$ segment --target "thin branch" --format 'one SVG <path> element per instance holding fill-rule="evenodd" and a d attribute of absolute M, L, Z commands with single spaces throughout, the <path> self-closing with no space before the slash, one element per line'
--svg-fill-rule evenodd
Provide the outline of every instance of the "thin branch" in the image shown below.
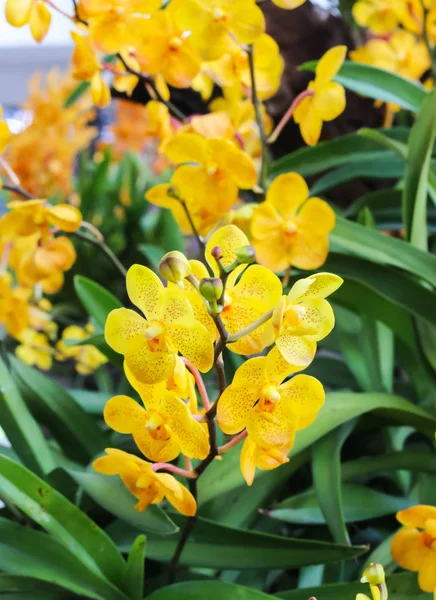
<path fill-rule="evenodd" d="M 65 11 L 59 7 L 51 0 L 44 0 L 47 5 L 51 6 L 51 7 L 62 15 L 70 20 L 74 20 L 75 17 L 74 16 L 69 14 Z"/>
<path fill-rule="evenodd" d="M 16 186 L 7 184 L 2 184 L 4 185 L 0 188 L 2 189 L 16 194 L 27 200 L 30 200 L 34 197 L 20 186 Z"/>
<path fill-rule="evenodd" d="M 99 247 L 118 270 L 125 279 L 127 272 L 123 265 L 112 251 L 105 243 L 103 240 L 96 239 L 78 231 L 74 232 L 62 232 L 66 235 L 70 235 L 87 242 L 92 244 L 97 247 Z"/>
<path fill-rule="evenodd" d="M 309 97 L 314 95 L 314 90 L 305 90 L 296 97 L 272 133 L 268 139 L 268 143 L 272 144 L 276 141 L 285 126 L 291 118 L 297 107 L 301 102 L 304 98 Z"/>
<path fill-rule="evenodd" d="M 201 253 L 204 255 L 206 246 L 204 241 L 200 235 L 193 220 L 192 216 L 187 206 L 185 201 L 181 198 L 177 196 L 177 200 L 181 205 L 189 222 L 191 229 L 199 247 Z"/>
<path fill-rule="evenodd" d="M 155 473 L 161 470 L 164 470 L 189 479 L 197 479 L 197 474 L 193 471 L 189 471 L 176 466 L 170 463 L 161 462 L 152 464 L 152 469 Z"/>
<path fill-rule="evenodd" d="M 256 120 L 259 130 L 261 145 L 261 154 L 262 156 L 258 182 L 261 188 L 265 190 L 268 161 L 268 141 L 264 125 L 261 109 L 261 102 L 258 96 L 256 83 L 254 57 L 252 44 L 250 45 L 247 50 L 249 62 L 249 66 L 251 82 L 251 98 L 255 113 Z"/>
<path fill-rule="evenodd" d="M 270 309 L 256 321 L 246 327 L 238 332 L 228 335 L 227 342 L 228 343 L 236 342 L 252 332 L 259 327 L 268 321 L 273 316 L 274 309 Z"/>
<path fill-rule="evenodd" d="M 198 370 L 189 360 L 182 356 L 182 360 L 194 377 L 203 405 L 206 411 L 210 409 L 211 405 L 205 385 L 202 376 Z"/>
<path fill-rule="evenodd" d="M 236 435 L 228 442 L 222 446 L 218 447 L 219 455 L 220 455 L 224 454 L 247 437 L 248 434 L 245 428 L 242 432 Z"/>
<path fill-rule="evenodd" d="M 188 518 L 184 525 L 175 551 L 170 563 L 170 566 L 168 580 L 168 584 L 174 583 L 177 568 L 184 548 L 197 520 L 196 514 L 193 516 Z M 189 482 L 189 488 L 195 500 L 197 501 L 197 483 L 195 479 L 191 479 Z"/>
<path fill-rule="evenodd" d="M 150 86 L 155 94 L 159 101 L 166 105 L 170 113 L 182 123 L 187 117 L 174 105 L 171 102 L 164 99 L 158 90 L 153 79 L 149 76 L 145 74 L 130 67 L 121 54 L 117 54 L 118 57 L 122 63 L 127 72 L 137 77 L 142 81 Z"/>

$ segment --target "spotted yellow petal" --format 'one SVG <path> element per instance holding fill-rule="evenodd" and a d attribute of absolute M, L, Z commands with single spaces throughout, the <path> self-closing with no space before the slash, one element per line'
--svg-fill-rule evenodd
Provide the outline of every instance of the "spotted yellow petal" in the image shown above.
<path fill-rule="evenodd" d="M 272 183 L 267 192 L 266 201 L 272 204 L 281 216 L 286 220 L 294 218 L 298 209 L 309 196 L 309 189 L 303 177 L 297 173 L 290 172 L 285 174 L 279 175 Z"/>
<path fill-rule="evenodd" d="M 302 337 L 296 336 L 289 333 L 285 332 L 276 339 L 276 345 L 283 357 L 290 365 L 298 367 L 307 367 L 313 360 L 316 350 L 316 343 L 308 340 Z"/>
<path fill-rule="evenodd" d="M 151 431 L 145 426 L 146 421 L 143 426 L 136 428 L 133 432 L 133 437 L 136 444 L 142 453 L 150 460 L 156 462 L 168 462 L 173 460 L 179 456 L 181 450 L 179 442 L 175 436 L 168 432 L 166 439 L 155 439 Z"/>
<path fill-rule="evenodd" d="M 130 370 L 133 374 L 135 378 L 144 383 L 151 384 L 155 384 L 165 380 L 170 376 L 173 371 L 175 366 L 176 356 L 175 352 L 169 352 L 161 351 L 151 352 L 148 348 L 146 343 L 139 340 L 135 340 L 129 344 L 128 352 L 125 353 L 125 360 Z"/>
<path fill-rule="evenodd" d="M 277 385 L 281 383 L 287 376 L 303 367 L 296 367 L 292 366 L 285 360 L 276 346 L 274 346 L 269 352 L 266 358 L 266 373 L 268 381 Z"/>
<path fill-rule="evenodd" d="M 145 410 L 136 402 L 131 398 L 121 395 L 111 398 L 105 405 L 103 414 L 105 421 L 109 427 L 120 433 L 128 434 L 133 432 L 137 428 L 144 425 L 145 417 Z"/>
<path fill-rule="evenodd" d="M 193 311 L 182 290 L 177 286 L 171 286 L 173 287 L 163 288 L 161 295 L 161 303 L 159 316 L 159 320 L 167 325 L 174 324 L 191 324 L 194 318 Z"/>
<path fill-rule="evenodd" d="M 243 445 L 240 456 L 240 466 L 242 474 L 247 484 L 247 485 L 251 486 L 254 480 L 256 468 L 255 457 L 256 445 L 254 441 L 248 436 Z"/>
<path fill-rule="evenodd" d="M 93 462 L 94 469 L 101 473 L 109 475 L 119 474 L 120 475 L 127 475 L 133 472 L 139 475 L 140 471 L 140 467 L 146 467 L 147 463 L 143 460 L 131 454 L 121 450 L 113 448 L 106 448 L 107 455 L 100 457 Z"/>
<path fill-rule="evenodd" d="M 312 341 L 319 341 L 327 336 L 332 330 L 334 326 L 335 320 L 333 309 L 326 299 L 319 298 L 306 299 L 301 305 L 304 309 L 304 313 L 300 316 L 300 326 L 316 333 L 312 333 L 307 337 Z"/>
<path fill-rule="evenodd" d="M 245 270 L 237 284 L 231 290 L 232 296 L 249 300 L 251 304 L 259 309 L 264 313 L 275 306 L 282 294 L 282 285 L 280 279 L 268 269 L 258 265 L 251 265 Z"/>
<path fill-rule="evenodd" d="M 185 357 L 202 372 L 207 372 L 212 368 L 214 351 L 210 334 L 204 326 L 193 318 L 191 322 L 173 324 L 169 324 L 167 327 L 171 341 L 180 353 L 181 355 Z"/>
<path fill-rule="evenodd" d="M 132 303 L 140 309 L 149 320 L 157 319 L 159 315 L 159 308 L 163 286 L 158 277 L 148 267 L 136 264 L 130 267 L 127 273 L 126 281 L 127 293 Z"/>
<path fill-rule="evenodd" d="M 317 88 L 324 85 L 332 80 L 338 72 L 345 59 L 347 51 L 347 47 L 343 45 L 339 45 L 334 47 L 327 51 L 319 61 L 316 68 L 316 84 Z"/>
<path fill-rule="evenodd" d="M 305 1 L 306 0 L 273 0 L 273 3 L 280 7 L 280 8 L 287 9 L 294 9 L 302 5 Z"/>
<path fill-rule="evenodd" d="M 282 402 L 279 401 L 272 412 L 261 412 L 254 409 L 250 411 L 247 417 L 247 431 L 256 443 L 267 447 L 274 446 L 278 447 L 286 445 L 291 445 L 295 436 L 297 420 L 296 416 L 292 417 L 284 407 Z"/>
<path fill-rule="evenodd" d="M 260 35 L 264 33 L 265 27 L 265 20 L 262 9 L 250 0 L 241 0 L 238 2 L 228 3 L 228 12 L 230 23 L 230 28 L 237 38 L 240 43 L 247 44 L 253 43 Z"/>
<path fill-rule="evenodd" d="M 209 445 L 206 430 L 196 421 L 191 416 L 187 405 L 173 393 L 166 393 L 161 404 L 161 413 L 164 415 L 171 430 L 177 437 L 182 453 L 189 457 L 202 460 L 207 456 L 209 449 Z"/>
<path fill-rule="evenodd" d="M 289 381 L 280 386 L 281 402 L 283 408 L 287 413 L 301 417 L 309 417 L 314 413 L 318 412 L 323 405 L 325 400 L 325 393 L 322 384 L 314 377 L 306 375 L 297 375 Z"/>
<path fill-rule="evenodd" d="M 105 323 L 105 341 L 117 352 L 124 354 L 128 351 L 130 345 L 133 340 L 146 342 L 143 333 L 147 326 L 146 320 L 133 310 L 123 308 L 119 308 L 110 312 Z"/>
<path fill-rule="evenodd" d="M 132 387 L 140 396 L 141 400 L 146 408 L 150 410 L 157 407 L 162 396 L 166 389 L 165 382 L 161 382 L 154 384 L 147 384 L 140 381 L 136 378 L 130 369 L 126 361 L 124 361 L 123 368 L 128 381 Z"/>
<path fill-rule="evenodd" d="M 217 276 L 219 273 L 218 265 L 211 255 L 211 252 L 214 247 L 220 247 L 222 252 L 222 264 L 226 267 L 233 263 L 236 258 L 235 251 L 240 248 L 249 244 L 249 241 L 247 237 L 239 228 L 234 225 L 227 225 L 216 230 L 207 242 L 205 255 L 207 260 L 216 274 Z"/>

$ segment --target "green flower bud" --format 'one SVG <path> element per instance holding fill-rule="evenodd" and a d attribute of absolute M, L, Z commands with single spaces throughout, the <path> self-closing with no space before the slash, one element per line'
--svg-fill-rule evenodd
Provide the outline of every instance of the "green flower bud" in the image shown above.
<path fill-rule="evenodd" d="M 182 281 L 191 274 L 191 266 L 187 258 L 180 251 L 173 251 L 166 254 L 161 260 L 159 264 L 159 272 L 162 277 L 169 281 L 177 284 Z"/>
<path fill-rule="evenodd" d="M 200 282 L 199 289 L 201 294 L 204 298 L 210 302 L 216 302 L 221 296 L 223 292 L 223 284 L 220 278 L 203 278 Z"/>
<path fill-rule="evenodd" d="M 237 249 L 235 252 L 235 254 L 240 264 L 249 264 L 254 263 L 256 259 L 255 251 L 252 245 L 248 245 Z"/>
<path fill-rule="evenodd" d="M 373 586 L 377 586 L 385 582 L 385 574 L 384 569 L 382 565 L 377 563 L 371 563 L 370 566 L 365 569 L 362 575 L 361 582 L 364 583 L 368 583 Z"/>

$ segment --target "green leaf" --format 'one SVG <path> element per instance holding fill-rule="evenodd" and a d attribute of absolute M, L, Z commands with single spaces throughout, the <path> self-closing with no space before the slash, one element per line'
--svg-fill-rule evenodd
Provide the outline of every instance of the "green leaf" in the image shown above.
<path fill-rule="evenodd" d="M 318 504 L 335 542 L 342 544 L 351 544 L 346 525 L 347 517 L 344 513 L 341 482 L 341 452 L 343 444 L 355 425 L 354 421 L 350 421 L 334 430 L 315 443 L 312 449 L 312 474 L 314 487 Z"/>
<path fill-rule="evenodd" d="M 421 105 L 428 94 L 423 85 L 389 71 L 360 63 L 349 61 L 345 61 L 334 79 L 346 88 L 363 96 L 379 100 L 386 103 L 392 103 L 398 105 L 402 108 L 416 112 L 419 110 Z M 300 66 L 300 70 L 315 71 L 318 61 L 310 61 Z"/>
<path fill-rule="evenodd" d="M 5 457 L 0 456 L 0 487 L 3 496 L 18 507 L 33 520 L 64 544 L 88 569 L 100 576 L 103 575 L 114 584 L 121 584 L 124 573 L 125 564 L 121 556 L 107 534 L 103 531 L 79 509 L 62 495 L 26 468 Z"/>
<path fill-rule="evenodd" d="M 71 93 L 67 98 L 63 107 L 67 108 L 71 107 L 75 102 L 81 98 L 84 93 L 89 89 L 90 85 L 90 81 L 81 81 L 77 86 Z"/>
<path fill-rule="evenodd" d="M 389 600 L 431 600 L 432 595 L 421 591 L 417 583 L 417 573 L 401 573 L 389 577 L 387 581 L 389 593 Z M 319 600 L 353 600 L 358 593 L 369 594 L 369 585 L 356 582 L 353 583 L 324 585 L 310 590 L 310 593 Z M 285 600 L 307 600 L 307 590 L 292 590 L 278 593 L 277 596 Z"/>
<path fill-rule="evenodd" d="M 434 309 L 436 302 L 436 294 L 405 273 L 391 267 L 370 262 L 358 257 L 331 252 L 322 269 L 343 276 L 345 281 L 352 280 L 359 281 L 376 293 L 395 305 L 399 306 L 412 315 L 423 318 L 429 323 L 436 325 L 436 313 Z"/>
<path fill-rule="evenodd" d="M 384 235 L 374 230 L 352 222 L 337 215 L 335 228 L 330 235 L 330 239 L 333 249 L 341 249 L 369 260 L 387 265 L 398 267 L 424 279 L 436 287 L 436 256 L 413 247 L 404 241 Z"/>
<path fill-rule="evenodd" d="M 336 170 L 330 172 L 318 179 L 315 184 L 311 187 L 310 192 L 311 196 L 316 196 L 324 193 L 329 190 L 345 183 L 359 178 L 386 179 L 392 178 L 397 179 L 403 176 L 404 170 L 404 161 L 395 155 L 388 155 L 381 158 L 366 158 L 361 160 L 357 163 L 349 164 Z"/>
<path fill-rule="evenodd" d="M 354 418 L 367 413 L 374 412 L 374 418 L 381 417 L 385 418 L 392 422 L 410 425 L 433 436 L 433 430 L 436 424 L 436 416 L 431 412 L 425 410 L 398 396 L 380 393 L 331 392 L 327 394 L 326 403 L 322 408 L 315 422 L 308 427 L 302 432 L 297 432 L 295 444 L 290 456 L 292 460 L 278 469 L 283 477 L 292 469 L 292 462 L 297 454 L 308 448 L 316 441 L 342 424 Z M 239 457 L 240 449 L 236 447 L 226 454 L 226 460 L 214 462 L 205 472 L 202 476 L 199 488 L 199 504 L 205 503 L 211 499 L 244 483 L 239 467 Z M 258 471 L 255 478 L 260 481 L 271 476 L 271 472 L 265 471 Z"/>
<path fill-rule="evenodd" d="M 53 598 L 65 598 L 65 590 L 55 585 L 30 577 L 15 575 L 0 574 L 0 589 L 2 600 L 4 597 L 6 592 L 14 593 L 14 597 L 21 598 L 23 592 L 30 592 L 37 597 L 47 598 L 50 600 Z"/>
<path fill-rule="evenodd" d="M 147 596 L 147 600 L 206 600 L 228 600 L 270 600 L 274 597 L 256 590 L 246 587 L 222 581 L 192 581 L 179 583 L 158 590 Z"/>
<path fill-rule="evenodd" d="M 125 576 L 125 588 L 132 600 L 142 600 L 144 595 L 144 566 L 146 555 L 146 538 L 143 534 L 137 537 L 132 546 L 129 554 Z"/>
<path fill-rule="evenodd" d="M 380 131 L 375 129 L 365 128 L 361 128 L 357 133 L 361 136 L 371 139 L 376 142 L 388 149 L 393 151 L 404 160 L 406 160 L 408 152 L 407 144 L 401 142 L 390 137 L 386 135 Z"/>
<path fill-rule="evenodd" d="M 346 217 L 351 217 L 356 216 L 364 206 L 369 208 L 375 217 L 377 222 L 383 217 L 386 219 L 390 218 L 393 220 L 399 212 L 399 209 L 401 205 L 402 191 L 399 189 L 384 189 L 370 192 L 362 196 L 348 207 L 345 213 Z"/>
<path fill-rule="evenodd" d="M 412 245 L 423 250 L 427 250 L 427 203 L 431 157 L 436 135 L 436 112 L 435 108 L 436 92 L 432 92 L 426 99 L 411 130 L 408 146 L 408 155 L 406 160 L 405 181 L 403 196 L 403 217 L 406 233 Z"/>
<path fill-rule="evenodd" d="M 0 425 L 21 461 L 41 476 L 56 468 L 56 463 L 50 451 L 48 444 L 35 420 L 32 416 L 23 400 L 13 379 L 1 358 L 0 359 Z"/>
<path fill-rule="evenodd" d="M 272 179 L 281 174 L 291 171 L 297 172 L 304 177 L 308 177 L 332 168 L 357 163 L 363 160 L 372 159 L 381 161 L 394 156 L 393 151 L 381 150 L 379 143 L 354 133 L 341 136 L 329 141 L 319 142 L 315 147 L 306 147 L 295 151 L 270 164 L 268 176 Z M 409 130 L 405 128 L 396 128 L 379 131 L 390 138 L 403 142 L 407 141 Z"/>
<path fill-rule="evenodd" d="M 150 505 L 146 511 L 139 511 L 134 508 L 137 502 L 135 498 L 127 489 L 124 484 L 118 476 L 112 476 L 102 475 L 95 472 L 89 472 L 66 469 L 71 477 L 101 506 L 109 512 L 135 527 L 136 531 L 153 532 L 162 535 L 172 534 L 178 531 L 178 527 L 174 523 L 157 505 Z"/>
<path fill-rule="evenodd" d="M 379 473 L 384 471 L 388 472 L 394 470 L 407 470 L 427 473 L 432 475 L 436 475 L 436 461 L 428 460 L 429 456 L 428 453 L 420 451 L 402 450 L 401 452 L 397 452 L 369 457 L 363 457 L 356 460 L 344 462 L 342 466 L 342 479 L 346 480 L 358 477 L 368 477 L 376 473 Z"/>
<path fill-rule="evenodd" d="M 345 536 L 346 529 L 339 519 L 343 518 L 345 522 L 357 522 L 375 518 L 385 515 L 393 514 L 415 504 L 413 500 L 401 497 L 385 494 L 368 487 L 350 484 L 342 484 L 342 491 L 343 515 L 336 514 L 334 520 L 330 519 L 333 511 L 329 512 L 330 522 L 334 524 L 335 530 L 341 537 Z M 313 488 L 306 492 L 291 497 L 273 506 L 266 514 L 271 517 L 287 522 L 294 523 L 315 525 L 327 523 L 321 509 L 317 493 Z M 328 485 L 327 473 L 325 478 Z"/>
<path fill-rule="evenodd" d="M 14 374 L 18 381 L 21 390 L 31 409 L 41 421 L 45 423 L 66 453 L 73 459 L 87 464 L 94 456 L 105 448 L 108 440 L 106 435 L 100 428 L 91 416 L 87 414 L 62 386 L 35 369 L 24 364 L 14 357 L 10 358 Z"/>
<path fill-rule="evenodd" d="M 307 565 L 329 563 L 361 555 L 368 549 L 364 546 L 346 546 L 307 539 L 293 539 L 256 531 L 251 531 L 224 526 L 205 519 L 199 518 L 196 523 L 194 531 L 185 546 L 180 559 L 180 564 L 199 567 L 236 570 L 241 569 L 263 569 L 295 568 Z M 147 557 L 159 561 L 170 561 L 178 544 L 179 535 L 160 537 L 152 534 L 147 537 Z M 119 522 L 109 526 L 108 532 L 123 552 L 129 548 L 137 533 L 134 529 Z M 186 522 L 186 518 L 174 514 L 173 519 L 180 527 Z"/>
<path fill-rule="evenodd" d="M 100 285 L 89 279 L 79 275 L 74 276 L 74 284 L 76 292 L 84 307 L 90 316 L 94 318 L 99 327 L 104 331 L 104 328 L 107 316 L 111 310 L 122 307 L 121 302 L 112 294 Z"/>
<path fill-rule="evenodd" d="M 72 389 L 68 392 L 82 408 L 86 412 L 95 416 L 101 416 L 103 413 L 104 407 L 107 402 L 112 396 L 113 394 L 98 391 L 92 391 L 84 389 Z"/>
<path fill-rule="evenodd" d="M 127 597 L 107 580 L 90 571 L 79 561 L 75 555 L 54 538 L 44 533 L 30 529 L 2 518 L 0 518 L 0 569 L 6 573 L 15 575 L 31 577 L 58 585 L 79 595 L 97 600 L 127 600 Z"/>

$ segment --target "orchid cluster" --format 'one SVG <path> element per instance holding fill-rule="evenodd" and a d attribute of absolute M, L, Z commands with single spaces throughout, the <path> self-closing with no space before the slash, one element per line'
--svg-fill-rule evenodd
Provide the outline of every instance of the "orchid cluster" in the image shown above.
<path fill-rule="evenodd" d="M 323 385 L 315 378 L 299 373 L 313 362 L 318 341 L 326 337 L 334 326 L 334 314 L 326 298 L 342 284 L 342 278 L 329 273 L 318 273 L 300 280 L 284 296 L 281 281 L 272 270 L 255 262 L 255 254 L 247 236 L 236 225 L 230 224 L 219 228 L 210 236 L 203 248 L 203 262 L 187 259 L 181 252 L 170 252 L 160 262 L 160 276 L 168 281 L 166 287 L 152 270 L 140 265 L 133 265 L 127 273 L 126 284 L 129 299 L 140 312 L 125 307 L 113 310 L 106 321 L 105 336 L 107 343 L 124 357 L 124 371 L 129 382 L 141 399 L 142 406 L 128 396 L 116 396 L 107 403 L 104 414 L 107 424 L 118 432 L 132 435 L 141 453 L 153 464 L 115 449 L 108 449 L 108 455 L 95 461 L 94 466 L 100 472 L 119 475 L 138 500 L 137 508 L 142 510 L 152 503 L 160 502 L 164 496 L 185 515 L 195 514 L 195 498 L 168 474 L 175 473 L 191 479 L 197 479 L 209 462 L 242 441 L 241 470 L 248 484 L 252 485 L 256 468 L 273 469 L 286 462 L 296 434 L 314 421 L 324 402 Z M 230 385 L 226 386 L 223 363 L 223 348 L 240 355 L 252 356 L 238 368 Z M 201 373 L 207 374 L 213 367 L 216 371 L 220 394 L 214 402 L 210 401 Z M 223 446 L 217 447 L 216 423 L 229 438 Z M 168 463 L 184 456 L 186 469 Z M 192 459 L 201 461 L 195 468 Z"/>

